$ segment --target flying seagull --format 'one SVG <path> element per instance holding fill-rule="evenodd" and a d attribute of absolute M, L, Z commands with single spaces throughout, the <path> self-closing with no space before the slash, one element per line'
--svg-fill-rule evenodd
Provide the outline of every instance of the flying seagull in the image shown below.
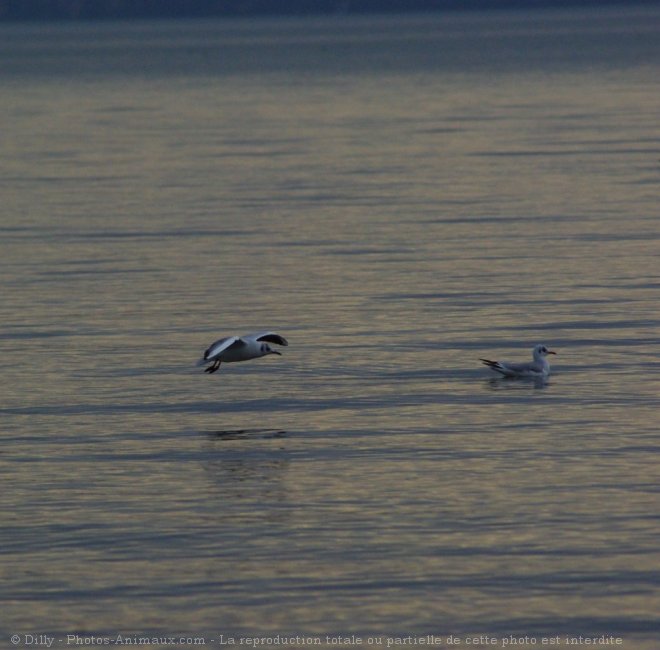
<path fill-rule="evenodd" d="M 272 349 L 269 343 L 285 346 L 289 345 L 287 340 L 280 335 L 272 332 L 264 332 L 239 336 L 232 336 L 220 339 L 211 344 L 197 364 L 199 366 L 211 363 L 204 371 L 211 374 L 218 370 L 222 362 L 226 363 L 244 361 L 272 354 L 281 355 L 279 351 Z"/>
<path fill-rule="evenodd" d="M 546 357 L 551 354 L 555 356 L 556 352 L 549 350 L 544 344 L 538 344 L 533 349 L 533 362 L 512 363 L 503 361 L 493 361 L 485 359 L 480 359 L 484 364 L 493 370 L 507 377 L 516 377 L 547 378 L 550 372 L 550 366 Z"/>

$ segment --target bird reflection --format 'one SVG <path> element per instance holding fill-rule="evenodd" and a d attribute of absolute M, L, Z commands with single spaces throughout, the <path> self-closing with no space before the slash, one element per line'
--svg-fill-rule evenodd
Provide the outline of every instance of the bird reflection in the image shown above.
<path fill-rule="evenodd" d="M 514 377 L 494 377 L 489 379 L 485 382 L 487 387 L 492 390 L 503 389 L 508 389 L 523 390 L 526 388 L 532 387 L 535 389 L 542 389 L 547 388 L 550 384 L 547 378 L 540 377 L 523 379 Z"/>
<path fill-rule="evenodd" d="M 220 430 L 208 432 L 208 437 L 212 439 L 225 440 L 237 440 L 253 438 L 270 439 L 279 438 L 283 438 L 287 436 L 287 432 L 283 430 L 273 429 L 230 429 L 228 430 Z"/>
<path fill-rule="evenodd" d="M 263 516 L 269 518 L 273 516 L 268 504 L 286 502 L 286 477 L 290 462 L 290 458 L 280 441 L 286 438 L 287 432 L 280 429 L 258 428 L 253 429 L 225 429 L 206 432 L 206 456 L 203 467 L 211 488 L 209 495 L 214 494 L 218 496 L 222 505 L 217 512 L 227 512 L 227 507 L 234 503 L 249 501 L 259 504 L 257 510 L 263 510 Z"/>

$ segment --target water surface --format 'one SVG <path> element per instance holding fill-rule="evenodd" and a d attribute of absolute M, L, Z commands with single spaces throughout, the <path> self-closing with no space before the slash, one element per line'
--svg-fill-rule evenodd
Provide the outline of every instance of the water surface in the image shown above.
<path fill-rule="evenodd" d="M 220 635 L 496 635 L 615 635 L 632 650 L 656 648 L 658 623 L 657 419 L 660 378 L 658 224 L 660 44 L 657 11 L 621 9 L 604 12 L 485 14 L 427 17 L 1 27 L 3 145 L 0 157 L 1 374 L 1 597 L 3 634 L 190 634 L 218 640 Z M 215 337 L 271 328 L 290 339 L 283 354 L 205 374 L 193 364 Z M 500 381 L 479 365 L 479 357 L 525 359 L 538 341 L 558 350 L 548 384 Z"/>

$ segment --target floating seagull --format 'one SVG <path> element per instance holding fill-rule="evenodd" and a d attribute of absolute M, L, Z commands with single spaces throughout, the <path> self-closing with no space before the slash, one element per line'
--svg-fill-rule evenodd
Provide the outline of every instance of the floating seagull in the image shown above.
<path fill-rule="evenodd" d="M 278 334 L 271 332 L 264 332 L 239 336 L 232 336 L 220 339 L 211 344 L 197 364 L 199 366 L 211 363 L 204 371 L 208 373 L 212 373 L 218 370 L 222 362 L 226 363 L 244 361 L 272 354 L 282 355 L 279 351 L 272 349 L 268 343 L 272 343 L 283 346 L 288 346 L 287 340 Z"/>
<path fill-rule="evenodd" d="M 544 344 L 537 344 L 533 350 L 533 362 L 512 363 L 501 361 L 493 361 L 485 359 L 480 359 L 484 364 L 493 370 L 507 377 L 516 377 L 547 378 L 550 372 L 550 366 L 546 358 L 550 354 L 555 355 L 556 352 L 549 350 Z"/>

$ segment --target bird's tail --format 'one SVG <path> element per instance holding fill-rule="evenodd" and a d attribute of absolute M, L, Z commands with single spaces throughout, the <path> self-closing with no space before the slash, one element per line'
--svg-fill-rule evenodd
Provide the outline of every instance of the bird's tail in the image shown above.
<path fill-rule="evenodd" d="M 210 362 L 205 358 L 203 357 L 199 359 L 195 365 L 197 366 L 195 367 L 200 367 Z"/>
<path fill-rule="evenodd" d="M 506 373 L 499 361 L 493 361 L 485 359 L 480 358 L 483 364 L 495 371 L 503 374 L 507 374 Z"/>

